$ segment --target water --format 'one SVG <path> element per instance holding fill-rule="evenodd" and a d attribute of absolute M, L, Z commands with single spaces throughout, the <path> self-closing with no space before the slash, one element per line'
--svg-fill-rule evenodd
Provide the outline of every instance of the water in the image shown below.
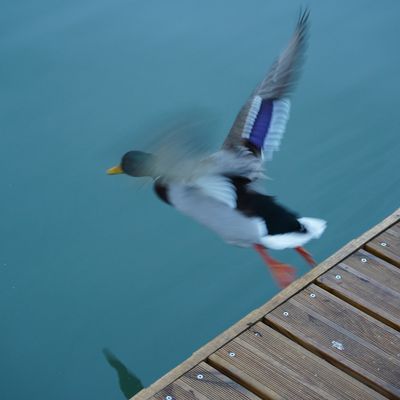
<path fill-rule="evenodd" d="M 278 290 L 254 251 L 227 246 L 206 230 L 155 199 L 151 188 L 126 177 L 108 177 L 104 172 L 128 149 L 141 147 L 155 139 L 163 127 L 197 118 L 205 123 L 215 145 L 221 142 L 241 104 L 290 37 L 301 1 L 284 2 L 259 0 L 235 1 L 154 0 L 6 1 L 2 2 L 0 45 L 1 56 L 0 133 L 1 192 L 0 261 L 0 386 L 2 399 L 124 399 L 114 368 L 105 358 L 102 348 L 107 348 L 147 386 L 231 324 L 272 297 Z M 398 49 L 400 1 L 308 1 L 312 12 L 311 43 L 306 67 L 293 100 L 292 114 L 282 149 L 269 166 L 269 193 L 277 194 L 282 202 L 306 215 L 328 219 L 329 227 L 322 239 L 307 246 L 320 261 L 351 239 L 370 228 L 400 205 L 399 120 L 400 56 Z M 279 252 L 280 259 L 296 264 L 301 275 L 308 269 L 293 251 Z"/>

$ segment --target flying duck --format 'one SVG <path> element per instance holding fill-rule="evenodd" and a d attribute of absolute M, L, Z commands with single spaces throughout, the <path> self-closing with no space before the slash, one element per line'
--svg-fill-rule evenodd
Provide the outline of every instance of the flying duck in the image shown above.
<path fill-rule="evenodd" d="M 264 172 L 264 161 L 271 160 L 274 152 L 278 150 L 289 117 L 290 105 L 289 97 L 303 60 L 307 39 L 309 13 L 306 9 L 300 15 L 293 35 L 287 47 L 273 65 L 268 73 L 239 112 L 229 133 L 219 151 L 199 159 L 188 160 L 180 159 L 166 165 L 161 155 L 137 151 L 129 151 L 123 156 L 119 165 L 108 170 L 108 174 L 124 173 L 136 177 L 148 176 L 154 178 L 154 190 L 161 200 L 214 231 L 227 243 L 244 247 L 253 247 L 260 255 L 271 271 L 279 286 L 283 288 L 293 281 L 295 277 L 294 268 L 271 257 L 266 249 L 280 250 L 293 247 L 310 265 L 315 265 L 313 258 L 303 247 L 309 240 L 320 238 L 326 227 L 326 222 L 320 219 L 301 217 L 279 204 L 274 197 L 265 194 L 256 187 L 256 182 L 265 177 Z"/>

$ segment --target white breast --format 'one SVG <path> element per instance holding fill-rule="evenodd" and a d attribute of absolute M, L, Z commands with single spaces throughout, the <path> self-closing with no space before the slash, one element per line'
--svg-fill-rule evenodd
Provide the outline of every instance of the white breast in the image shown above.
<path fill-rule="evenodd" d="M 196 187 L 187 186 L 182 184 L 170 184 L 169 189 L 168 196 L 174 207 L 184 214 L 189 216 L 201 224 L 212 230 L 220 236 L 228 243 L 246 247 L 260 242 L 261 238 L 267 234 L 266 226 L 262 219 L 255 217 L 247 217 L 225 203 L 217 200 L 209 196 Z"/>

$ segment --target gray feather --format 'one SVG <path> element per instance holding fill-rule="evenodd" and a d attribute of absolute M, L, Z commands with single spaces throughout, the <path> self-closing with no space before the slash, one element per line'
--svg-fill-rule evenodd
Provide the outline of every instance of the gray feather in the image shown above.
<path fill-rule="evenodd" d="M 302 65 L 303 64 L 307 41 L 309 22 L 309 10 L 307 9 L 303 12 L 301 12 L 294 32 L 288 45 L 278 58 L 274 63 L 265 77 L 239 112 L 230 131 L 223 144 L 223 148 L 228 149 L 235 149 L 243 143 L 242 135 L 247 117 L 253 100 L 255 96 L 259 96 L 263 99 L 277 99 L 287 97 L 292 92 Z"/>

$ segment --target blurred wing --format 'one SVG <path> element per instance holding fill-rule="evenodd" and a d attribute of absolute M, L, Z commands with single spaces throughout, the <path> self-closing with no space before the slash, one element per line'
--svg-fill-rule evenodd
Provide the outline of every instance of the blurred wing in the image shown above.
<path fill-rule="evenodd" d="M 155 155 L 156 162 L 153 167 L 153 176 L 161 176 L 168 181 L 177 181 L 186 182 L 191 181 L 199 175 L 204 160 L 210 152 L 210 146 L 205 140 L 203 131 L 208 131 L 202 122 L 191 121 L 190 123 L 184 124 L 179 123 L 167 130 L 162 130 L 153 141 L 152 145 L 147 147 L 147 151 Z"/>
<path fill-rule="evenodd" d="M 284 133 L 289 116 L 290 104 L 288 97 L 292 91 L 303 60 L 306 47 L 308 27 L 309 11 L 305 10 L 301 13 L 294 33 L 288 46 L 272 66 L 269 72 L 239 113 L 223 145 L 223 149 L 232 150 L 244 145 L 259 152 L 263 151 L 266 159 L 271 159 L 273 152 L 279 149 L 280 142 Z"/>
<path fill-rule="evenodd" d="M 228 177 L 217 175 L 210 175 L 208 176 L 199 177 L 193 184 L 192 187 L 199 189 L 206 195 L 227 205 L 231 208 L 236 208 L 237 196 L 235 187 L 232 182 Z"/>

